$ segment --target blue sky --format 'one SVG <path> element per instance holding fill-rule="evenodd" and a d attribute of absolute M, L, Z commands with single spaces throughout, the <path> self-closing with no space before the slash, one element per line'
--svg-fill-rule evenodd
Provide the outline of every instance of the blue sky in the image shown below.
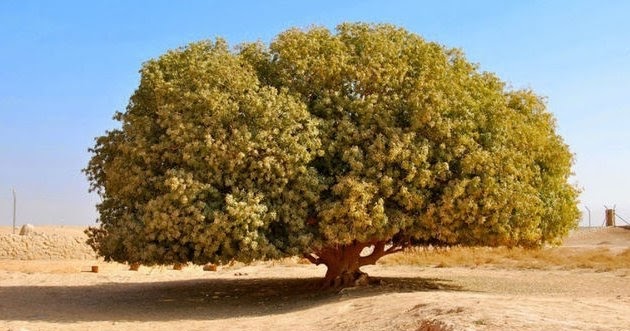
<path fill-rule="evenodd" d="M 630 19 L 630 1 L 253 1 L 20 1 L 0 0 L 0 225 L 10 225 L 12 216 L 11 188 L 15 187 L 18 197 L 18 223 L 87 225 L 94 223 L 96 196 L 88 193 L 88 183 L 81 171 L 90 156 L 87 149 L 93 145 L 93 138 L 116 125 L 111 119 L 114 112 L 124 110 L 129 97 L 138 84 L 138 70 L 144 61 L 193 41 L 221 36 L 233 45 L 246 41 L 261 40 L 267 43 L 278 33 L 290 27 L 304 27 L 314 24 L 331 27 L 343 21 L 387 22 L 399 25 L 428 39 L 452 47 L 462 48 L 470 61 L 480 64 L 481 69 L 494 72 L 515 88 L 530 88 L 547 97 L 549 110 L 556 116 L 560 132 L 576 155 L 575 182 L 583 188 L 582 203 L 592 210 L 592 224 L 602 224 L 604 205 L 616 205 L 619 214 L 630 221 L 630 127 Z M 588 224 L 586 213 L 582 224 Z"/>

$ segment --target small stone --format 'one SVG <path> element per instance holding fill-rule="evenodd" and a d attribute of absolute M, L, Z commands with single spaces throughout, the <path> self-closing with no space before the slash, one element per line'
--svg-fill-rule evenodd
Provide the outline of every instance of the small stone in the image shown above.
<path fill-rule="evenodd" d="M 213 264 L 209 263 L 205 265 L 204 264 L 203 269 L 205 271 L 217 271 L 217 266 Z"/>

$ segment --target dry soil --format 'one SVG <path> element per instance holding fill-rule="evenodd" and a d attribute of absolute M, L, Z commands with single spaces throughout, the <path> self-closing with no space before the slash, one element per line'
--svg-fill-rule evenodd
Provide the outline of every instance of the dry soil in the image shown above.
<path fill-rule="evenodd" d="M 378 265 L 364 268 L 372 277 L 373 285 L 339 291 L 320 291 L 317 286 L 326 269 L 291 260 L 219 267 L 217 272 L 205 271 L 199 266 L 187 266 L 181 272 L 168 267 L 141 267 L 139 271 L 129 271 L 127 266 L 95 259 L 83 243 L 82 229 L 70 227 L 35 227 L 38 233 L 27 238 L 14 239 L 9 228 L 0 228 L 0 330 L 351 330 L 412 330 L 433 331 L 456 330 L 630 330 L 630 270 L 618 269 L 603 271 L 555 268 L 546 270 L 481 266 L 473 268 L 454 267 L 444 268 L 408 265 Z M 566 241 L 566 247 L 579 250 L 608 248 L 621 251 L 630 247 L 630 230 L 618 229 L 577 230 Z M 98 266 L 99 273 L 90 272 L 92 266 Z"/>

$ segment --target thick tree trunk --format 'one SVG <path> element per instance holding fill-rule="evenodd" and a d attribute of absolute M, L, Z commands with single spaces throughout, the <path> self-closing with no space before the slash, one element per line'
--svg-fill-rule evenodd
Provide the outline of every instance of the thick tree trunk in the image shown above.
<path fill-rule="evenodd" d="M 361 276 L 367 280 L 367 275 L 360 271 L 360 254 L 364 246 L 358 245 L 347 245 L 327 249 L 321 253 L 322 263 L 327 266 L 327 271 L 324 280 L 323 287 L 335 287 L 333 288 L 356 286 Z"/>
<path fill-rule="evenodd" d="M 359 270 L 363 266 L 373 264 L 383 256 L 403 250 L 407 245 L 391 245 L 386 249 L 386 241 L 372 241 L 370 242 L 357 242 L 347 245 L 337 245 L 319 250 L 312 254 L 307 254 L 306 258 L 316 265 L 323 264 L 327 266 L 327 271 L 323 283 L 323 288 L 340 288 L 367 285 L 369 280 L 367 274 Z M 363 256 L 361 254 L 363 250 L 368 247 L 373 247 L 373 251 L 369 255 Z"/>

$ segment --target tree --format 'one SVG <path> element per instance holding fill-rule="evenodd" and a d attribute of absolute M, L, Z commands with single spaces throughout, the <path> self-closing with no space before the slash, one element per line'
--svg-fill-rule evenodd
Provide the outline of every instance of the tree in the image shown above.
<path fill-rule="evenodd" d="M 572 154 L 557 132 L 553 117 L 546 109 L 544 100 L 531 91 L 509 89 L 495 74 L 481 72 L 456 49 L 449 49 L 392 25 L 340 24 L 334 33 L 318 26 L 305 30 L 291 29 L 280 34 L 268 47 L 260 43 L 244 44 L 232 51 L 223 40 L 196 42 L 143 64 L 140 85 L 133 95 L 125 112 L 114 115 L 122 126 L 98 137 L 85 173 L 103 201 L 98 205 L 100 226 L 89 230 L 89 243 L 107 260 L 144 264 L 248 262 L 254 260 L 300 255 L 328 267 L 325 284 L 348 286 L 364 275 L 359 268 L 413 245 L 445 245 L 536 246 L 556 242 L 577 224 L 577 190 L 567 182 L 571 174 Z"/>

